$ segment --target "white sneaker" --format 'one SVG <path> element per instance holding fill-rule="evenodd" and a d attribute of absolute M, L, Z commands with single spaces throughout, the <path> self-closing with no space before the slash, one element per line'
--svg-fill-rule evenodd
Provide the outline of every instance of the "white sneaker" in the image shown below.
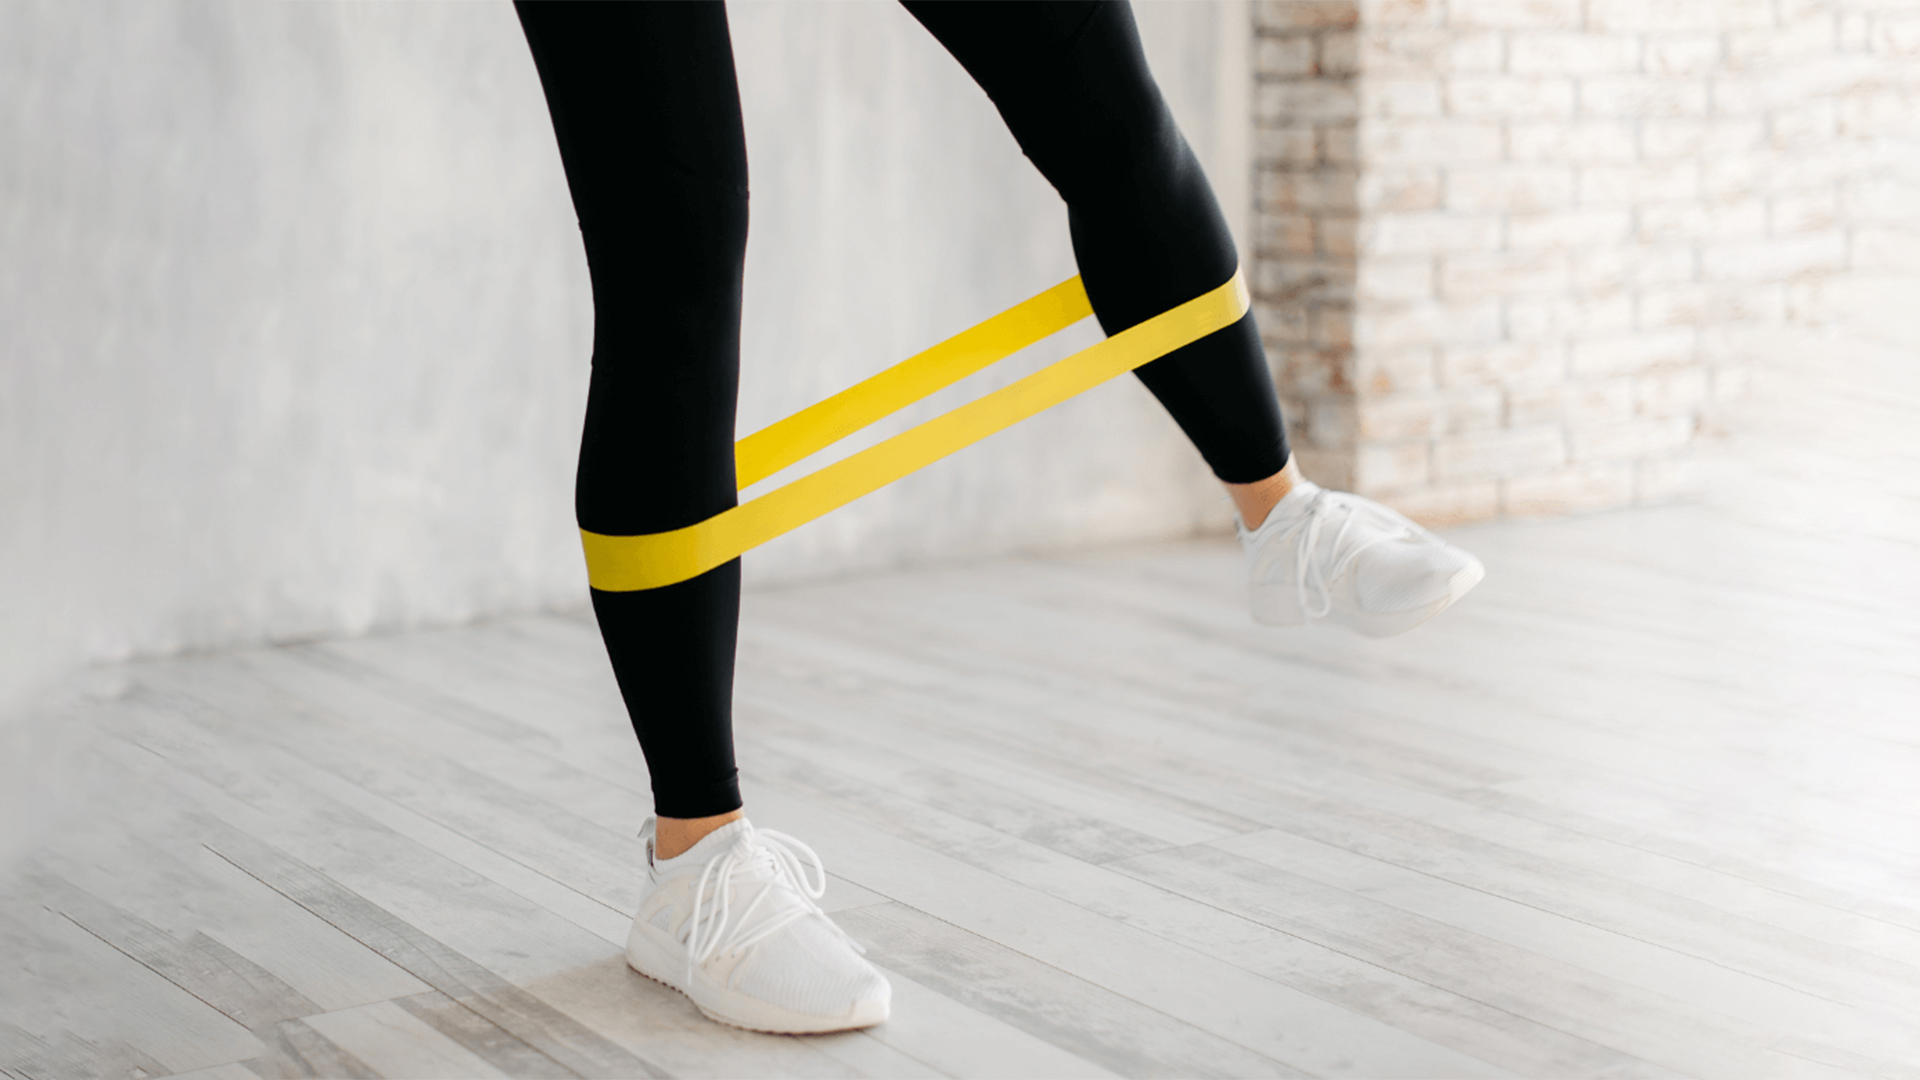
<path fill-rule="evenodd" d="M 649 817 L 640 834 L 647 844 L 648 880 L 628 938 L 627 958 L 634 970 L 684 993 L 708 1017 L 733 1026 L 770 1033 L 819 1033 L 866 1027 L 888 1019 L 891 985 L 859 953 L 865 951 L 829 919 L 815 901 L 826 891 L 824 869 L 818 856 L 802 842 L 772 830 L 755 830 L 744 818 L 723 826 L 674 859 L 654 859 L 655 820 Z"/>
<path fill-rule="evenodd" d="M 1370 636 L 1383 637 L 1407 631 L 1446 609 L 1482 580 L 1485 568 L 1474 556 L 1440 539 L 1398 513 L 1361 496 L 1324 489 L 1301 480 L 1252 532 L 1236 517 L 1237 532 L 1249 559 L 1253 617 L 1261 623 L 1286 627 L 1329 621 Z"/>

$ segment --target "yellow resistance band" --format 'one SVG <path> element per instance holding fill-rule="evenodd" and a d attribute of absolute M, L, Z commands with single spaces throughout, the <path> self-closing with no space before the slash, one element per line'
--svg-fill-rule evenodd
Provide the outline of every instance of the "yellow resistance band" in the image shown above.
<path fill-rule="evenodd" d="M 633 591 L 657 588 L 691 579 L 837 508 L 1069 398 L 1239 321 L 1251 302 L 1238 270 L 1225 284 L 1000 389 L 702 522 L 661 533 L 617 537 L 581 530 L 591 586 L 602 591 Z M 743 488 L 1092 314 L 1081 280 L 1077 276 L 821 402 L 735 443 L 738 483 Z"/>

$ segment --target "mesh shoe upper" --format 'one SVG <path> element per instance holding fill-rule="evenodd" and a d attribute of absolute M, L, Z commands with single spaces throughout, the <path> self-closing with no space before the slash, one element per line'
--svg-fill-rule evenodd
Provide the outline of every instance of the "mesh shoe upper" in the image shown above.
<path fill-rule="evenodd" d="M 669 933 L 685 950 L 685 983 L 691 988 L 697 969 L 710 985 L 798 1013 L 827 1017 L 845 1014 L 855 1003 L 890 996 L 884 977 L 858 954 L 864 951 L 827 917 L 815 901 L 825 892 L 824 870 L 817 855 L 802 842 L 772 830 L 757 830 L 743 819 L 722 827 L 680 856 L 653 864 L 649 897 L 641 902 L 643 920 Z M 649 915 L 648 909 L 664 901 L 667 905 Z"/>
<path fill-rule="evenodd" d="M 1355 557 L 1353 569 L 1357 599 L 1363 609 L 1372 612 L 1398 612 L 1427 606 L 1446 597 L 1451 577 L 1469 563 L 1463 552 L 1427 536 L 1426 542 L 1394 542 L 1374 545 Z"/>
<path fill-rule="evenodd" d="M 731 979 L 736 989 L 758 999 L 774 1002 L 797 1011 L 820 1015 L 842 1014 L 853 1002 L 887 992 L 883 977 L 855 952 L 841 932 L 822 915 L 796 921 L 781 932 L 760 942 L 734 971 Z"/>
<path fill-rule="evenodd" d="M 1463 571 L 1478 567 L 1475 559 L 1399 514 L 1359 495 L 1329 491 L 1301 480 L 1256 530 L 1238 530 L 1251 562 L 1256 616 L 1285 625 L 1334 617 L 1339 620 L 1423 612 L 1450 603 Z"/>

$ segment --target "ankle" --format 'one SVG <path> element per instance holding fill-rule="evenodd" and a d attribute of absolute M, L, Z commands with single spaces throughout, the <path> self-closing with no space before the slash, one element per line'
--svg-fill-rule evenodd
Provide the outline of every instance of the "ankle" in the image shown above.
<path fill-rule="evenodd" d="M 718 815 L 688 819 L 656 817 L 654 856 L 656 861 L 674 858 L 688 850 L 714 831 L 745 816 L 742 808 Z"/>
<path fill-rule="evenodd" d="M 1295 461 L 1291 457 L 1281 471 L 1267 478 L 1245 484 L 1223 483 L 1238 512 L 1242 523 L 1249 530 L 1258 529 L 1272 510 L 1292 489 L 1302 479 Z"/>

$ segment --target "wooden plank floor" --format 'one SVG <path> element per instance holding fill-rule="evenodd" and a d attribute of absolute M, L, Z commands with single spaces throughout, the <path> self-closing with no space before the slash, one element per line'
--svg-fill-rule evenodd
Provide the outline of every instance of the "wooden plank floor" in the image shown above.
<path fill-rule="evenodd" d="M 620 951 L 637 883 L 648 783 L 591 622 L 580 614 L 172 660 L 91 673 L 75 700 L 40 721 L 85 734 L 70 782 L 82 807 L 0 878 L 0 1073 L 17 1078 L 828 1076 L 1920 1077 L 1920 431 L 1920 367 L 1906 351 L 1809 351 L 1824 375 L 1756 407 L 1740 456 L 1754 467 L 1715 479 L 1713 504 L 1460 530 L 1491 576 L 1457 611 L 1391 642 L 1263 629 L 1246 619 L 1237 550 L 1217 541 L 1016 560 L 749 594 L 742 637 L 737 726 L 750 813 L 817 846 L 832 872 L 828 906 L 894 980 L 895 1019 L 867 1032 L 816 1038 L 763 1037 L 707 1023 L 680 997 L 626 970 Z"/>
<path fill-rule="evenodd" d="M 10 968 L 0 995 L 0 1064 L 11 1077 L 1201 1076 L 1920 1076 L 1920 597 L 1910 533 L 1824 534 L 1696 506 L 1459 531 L 1491 568 L 1482 590 L 1433 625 L 1390 642 L 1259 629 L 1244 616 L 1236 549 L 1213 542 L 1014 560 L 750 594 L 737 696 L 744 777 L 754 818 L 814 843 L 832 871 L 831 907 L 895 982 L 897 1019 L 871 1032 L 807 1039 L 755 1036 L 706 1023 L 679 997 L 625 970 L 618 948 L 636 891 L 647 782 L 590 621 L 569 615 L 141 664 L 110 672 L 61 720 L 97 731 L 85 762 L 94 805 L 0 879 L 0 924 Z"/>

